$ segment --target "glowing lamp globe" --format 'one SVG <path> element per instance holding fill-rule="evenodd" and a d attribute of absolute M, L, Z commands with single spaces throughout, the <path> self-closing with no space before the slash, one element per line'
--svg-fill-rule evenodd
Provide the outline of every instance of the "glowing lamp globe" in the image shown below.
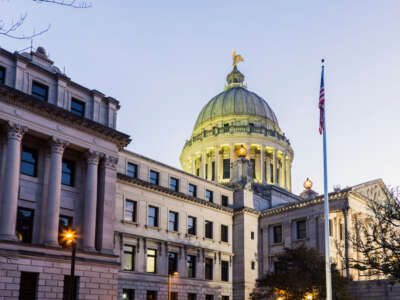
<path fill-rule="evenodd" d="M 245 157 L 247 156 L 247 152 L 246 148 L 242 145 L 241 145 L 237 152 L 238 157 Z"/>

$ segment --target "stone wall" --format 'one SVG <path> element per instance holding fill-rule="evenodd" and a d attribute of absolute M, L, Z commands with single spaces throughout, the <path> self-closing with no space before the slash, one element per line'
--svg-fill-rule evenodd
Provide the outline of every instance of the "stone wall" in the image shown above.
<path fill-rule="evenodd" d="M 392 285 L 386 281 L 382 280 L 370 280 L 368 281 L 357 281 L 353 282 L 350 288 L 350 292 L 353 296 L 355 300 L 400 300 L 400 284 Z"/>
<path fill-rule="evenodd" d="M 16 256 L 5 253 L 0 253 L 0 300 L 18 300 L 20 287 L 21 272 L 29 272 L 38 273 L 37 290 L 37 300 L 48 300 L 63 299 L 64 275 L 70 275 L 71 262 L 69 258 L 46 258 L 46 256 L 38 257 L 17 255 Z M 79 277 L 78 292 L 78 299 L 109 300 L 117 300 L 118 266 L 106 264 L 77 261 L 75 275 Z"/>

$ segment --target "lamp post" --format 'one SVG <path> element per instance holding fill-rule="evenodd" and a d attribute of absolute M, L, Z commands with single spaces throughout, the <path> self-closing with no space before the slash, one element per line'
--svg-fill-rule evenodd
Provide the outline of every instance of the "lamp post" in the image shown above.
<path fill-rule="evenodd" d="M 75 288 L 75 267 L 76 247 L 76 240 L 77 236 L 76 231 L 74 231 L 70 229 L 63 231 L 62 235 L 61 233 L 62 238 L 62 242 L 64 242 L 67 246 L 71 246 L 72 250 L 71 263 L 71 274 L 70 272 L 71 287 L 69 295 L 69 300 L 75 300 L 75 294 L 74 296 Z"/>
<path fill-rule="evenodd" d="M 177 278 L 179 274 L 178 272 L 174 272 L 173 274 L 169 274 L 168 277 L 168 300 L 172 300 L 171 293 L 172 278 Z"/>

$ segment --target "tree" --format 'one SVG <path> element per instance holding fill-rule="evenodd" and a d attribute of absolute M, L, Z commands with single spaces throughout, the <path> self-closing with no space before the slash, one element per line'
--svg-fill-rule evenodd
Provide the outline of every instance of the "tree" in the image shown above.
<path fill-rule="evenodd" d="M 354 251 L 360 254 L 355 257 L 348 257 L 350 267 L 360 270 L 361 276 L 382 276 L 389 279 L 394 282 L 400 282 L 400 207 L 399 188 L 386 192 L 385 200 L 371 199 L 368 205 L 370 215 L 366 218 L 361 218 L 353 219 L 353 229 L 349 235 L 350 246 Z"/>
<path fill-rule="evenodd" d="M 12 21 L 7 25 L 5 20 L 0 16 L 0 36 L 4 36 L 9 38 L 18 39 L 31 39 L 46 32 L 50 29 L 50 25 L 38 31 L 28 35 L 22 34 L 18 34 L 18 31 L 22 26 L 27 17 L 26 13 L 19 16 L 16 21 Z M 83 0 L 82 1 L 70 0 L 31 0 L 37 3 L 47 3 L 64 6 L 72 8 L 86 8 L 91 7 L 91 3 Z"/>
<path fill-rule="evenodd" d="M 276 299 L 280 297 L 286 300 L 302 300 L 311 295 L 313 300 L 320 299 L 325 299 L 326 292 L 325 277 L 325 259 L 314 248 L 306 248 L 304 245 L 293 249 L 285 248 L 283 253 L 279 254 L 275 263 L 275 270 L 266 274 L 263 278 L 257 281 L 257 285 L 252 295 L 252 300 L 271 299 Z M 342 300 L 352 299 L 349 295 L 347 290 L 351 280 L 341 276 L 333 264 L 332 269 L 333 299 Z"/>

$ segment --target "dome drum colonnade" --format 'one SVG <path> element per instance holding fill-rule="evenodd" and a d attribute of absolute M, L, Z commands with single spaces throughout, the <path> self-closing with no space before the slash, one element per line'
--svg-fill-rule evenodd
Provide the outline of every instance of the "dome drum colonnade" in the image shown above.
<path fill-rule="evenodd" d="M 291 167 L 294 155 L 289 141 L 279 127 L 276 116 L 265 100 L 254 93 L 249 91 L 243 83 L 244 75 L 240 73 L 234 63 L 234 69 L 227 77 L 227 85 L 224 91 L 213 98 L 205 105 L 199 115 L 190 140 L 186 141 L 180 158 L 181 164 L 184 170 L 205 179 L 222 183 L 229 183 L 232 177 L 231 165 L 238 158 L 236 152 L 242 144 L 247 150 L 247 156 L 253 167 L 253 177 L 255 182 L 276 185 L 291 191 Z"/>

